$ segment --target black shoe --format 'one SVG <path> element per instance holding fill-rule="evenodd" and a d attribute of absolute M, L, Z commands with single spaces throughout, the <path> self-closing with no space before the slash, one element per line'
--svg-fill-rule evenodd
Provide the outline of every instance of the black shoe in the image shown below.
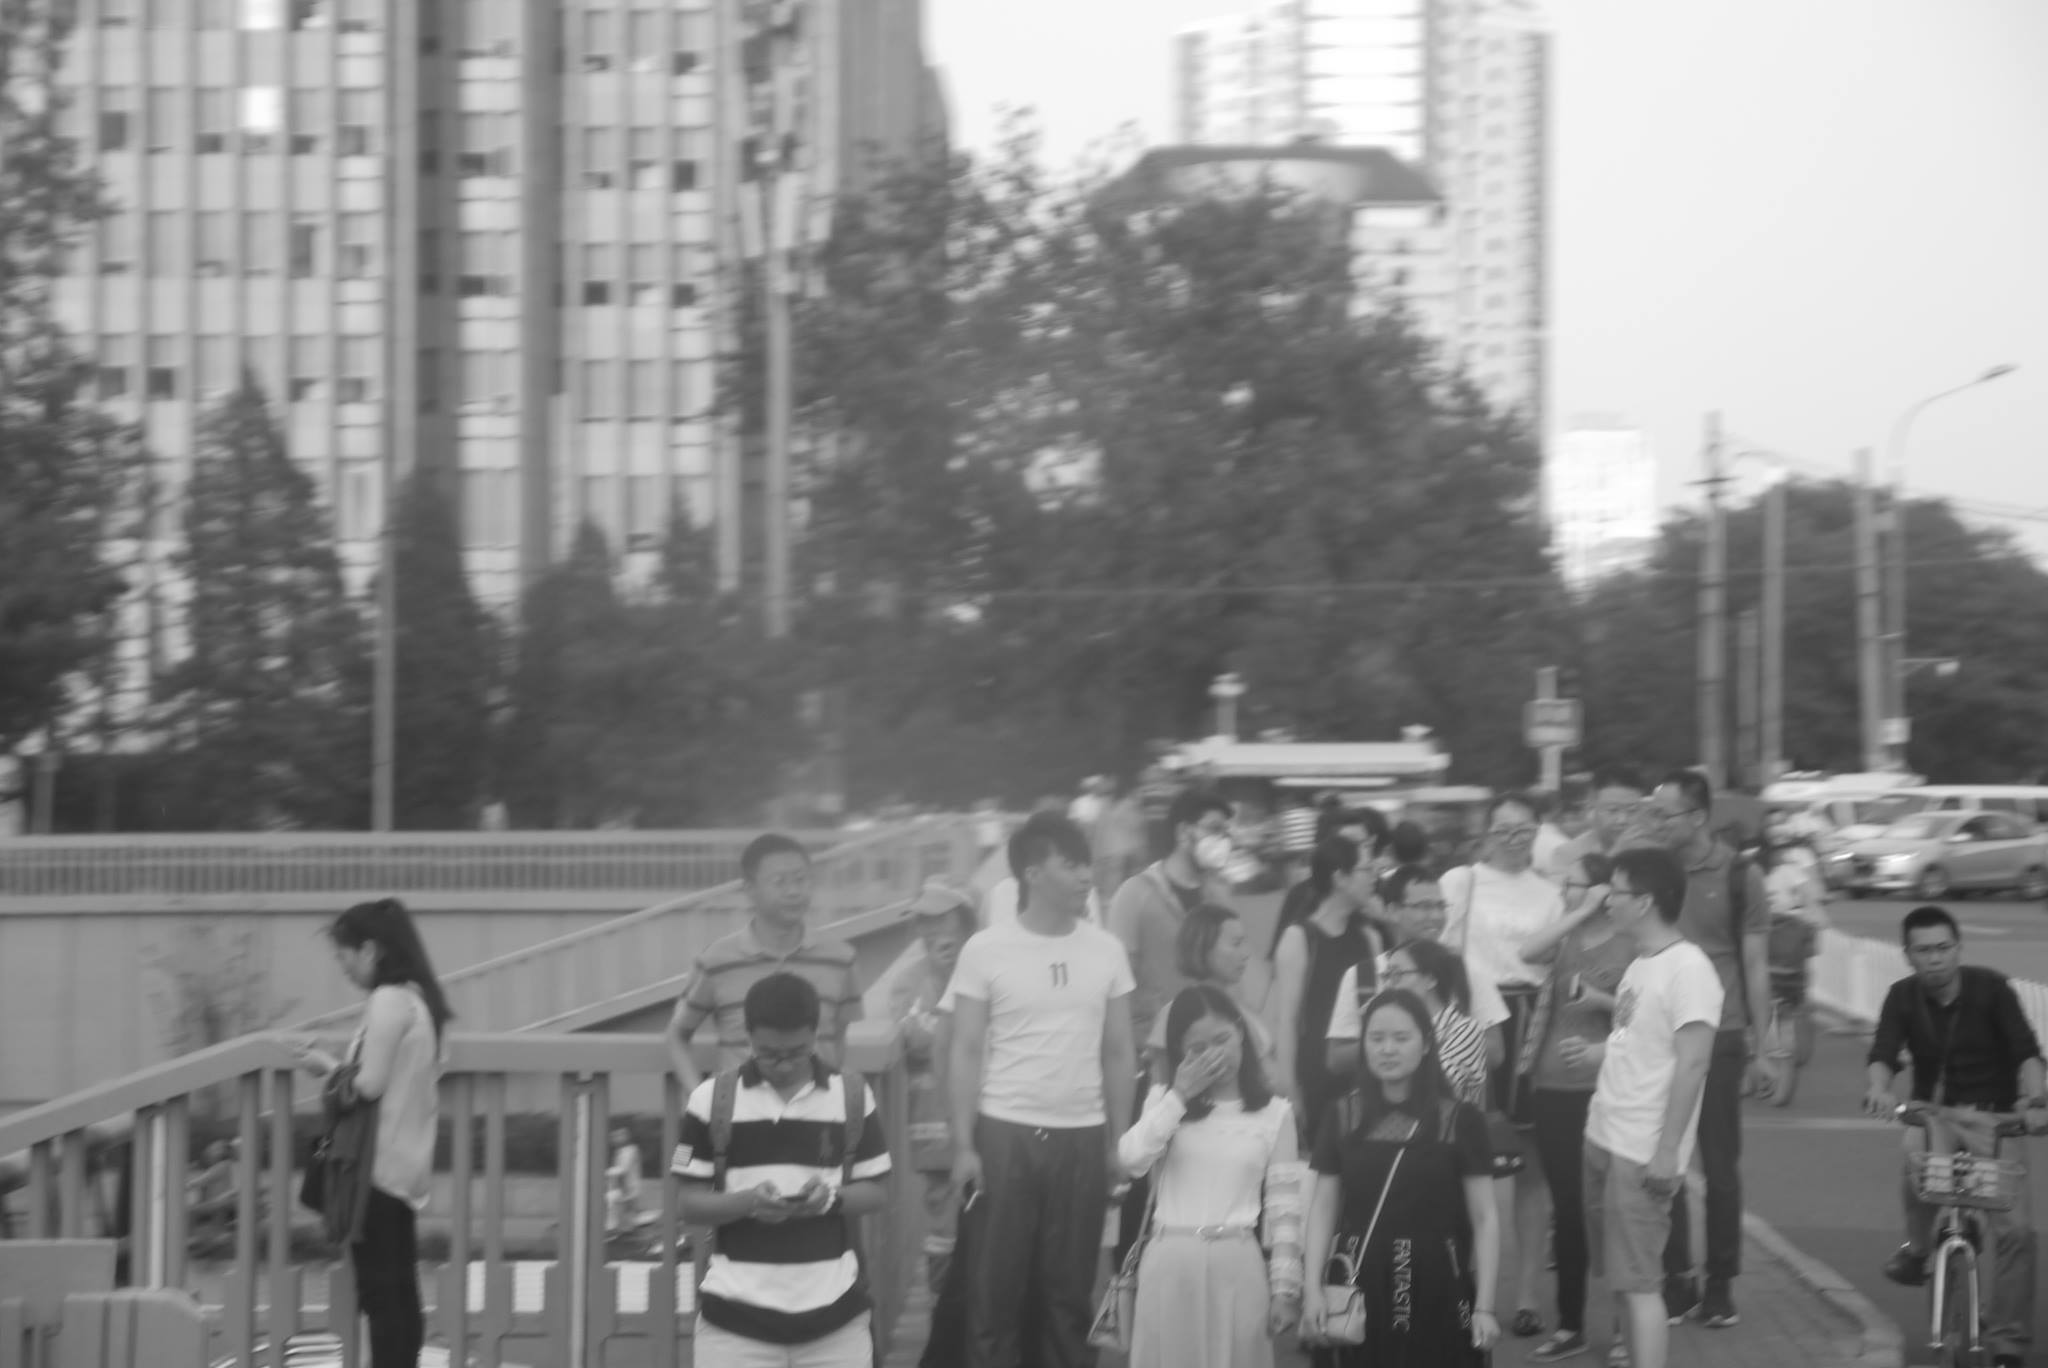
<path fill-rule="evenodd" d="M 1698 1311 L 1698 1317 L 1707 1328 L 1714 1329 L 1731 1328 L 1740 1324 L 1740 1317 L 1733 1303 L 1731 1290 L 1727 1284 L 1710 1283 Z"/>
<path fill-rule="evenodd" d="M 1913 1251 L 1910 1245 L 1902 1245 L 1882 1267 L 1883 1276 L 1900 1285 L 1915 1287 L 1924 1286 L 1927 1281 L 1926 1257 Z"/>
<path fill-rule="evenodd" d="M 1701 1303 L 1697 1282 L 1691 1277 L 1667 1276 L 1664 1283 L 1663 1294 L 1669 1325 L 1676 1326 L 1688 1319 Z"/>

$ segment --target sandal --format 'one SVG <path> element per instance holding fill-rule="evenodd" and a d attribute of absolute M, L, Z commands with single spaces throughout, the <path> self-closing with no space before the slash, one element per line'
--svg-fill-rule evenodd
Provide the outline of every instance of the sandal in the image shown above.
<path fill-rule="evenodd" d="M 1511 1323 L 1511 1331 L 1516 1337 L 1529 1338 L 1542 1334 L 1545 1328 L 1540 1312 L 1532 1308 L 1525 1307 L 1517 1310 Z"/>

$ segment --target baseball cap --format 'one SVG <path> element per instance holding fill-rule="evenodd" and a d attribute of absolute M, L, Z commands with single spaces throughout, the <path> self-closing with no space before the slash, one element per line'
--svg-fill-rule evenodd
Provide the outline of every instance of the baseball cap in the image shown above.
<path fill-rule="evenodd" d="M 972 894 L 939 877 L 932 877 L 927 879 L 916 898 L 912 900 L 908 911 L 915 917 L 933 917 L 950 915 L 963 906 L 971 912 L 977 911 L 976 900 Z"/>

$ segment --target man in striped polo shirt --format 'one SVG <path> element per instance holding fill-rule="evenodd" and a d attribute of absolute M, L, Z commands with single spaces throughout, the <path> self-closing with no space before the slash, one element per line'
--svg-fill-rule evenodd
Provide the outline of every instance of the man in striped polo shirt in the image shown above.
<path fill-rule="evenodd" d="M 854 950 L 844 942 L 819 943 L 808 940 L 806 922 L 812 902 L 811 860 L 804 847 L 788 835 L 769 833 L 754 839 L 741 854 L 742 878 L 752 911 L 745 926 L 713 942 L 699 955 L 689 984 L 671 1019 L 667 1040 L 672 1064 L 687 1096 L 704 1080 L 690 1053 L 690 1041 L 706 1018 L 713 1021 L 720 1048 L 720 1068 L 736 1067 L 749 1057 L 743 1006 L 750 988 L 771 974 L 786 973 L 802 976 L 815 990 L 822 1006 L 818 1040 L 821 1057 L 836 1065 L 847 1024 L 861 1016 L 861 995 L 854 972 Z"/>
<path fill-rule="evenodd" d="M 872 1093 L 861 1088 L 863 1122 L 850 1155 L 845 1079 L 816 1056 L 822 1011 L 819 996 L 805 977 L 775 972 L 753 983 L 743 998 L 742 1011 L 751 1057 L 740 1066 L 724 1146 L 723 1182 L 719 1181 L 718 1080 L 707 1080 L 691 1091 L 672 1168 L 682 1182 L 681 1202 L 686 1221 L 715 1228 L 715 1244 L 699 1294 L 699 1317 L 692 1348 L 695 1368 L 873 1368 L 871 1297 L 861 1270 L 850 1219 L 883 1209 L 891 1159 Z"/>

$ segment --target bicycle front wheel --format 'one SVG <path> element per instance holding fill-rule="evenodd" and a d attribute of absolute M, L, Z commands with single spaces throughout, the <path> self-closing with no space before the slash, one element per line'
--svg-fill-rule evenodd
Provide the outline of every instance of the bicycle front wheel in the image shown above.
<path fill-rule="evenodd" d="M 1950 1244 L 1940 1254 L 1930 1284 L 1933 1294 L 1932 1300 L 1935 1340 L 1935 1363 L 1941 1368 L 1988 1368 L 1988 1359 L 1979 1342 L 1980 1311 L 1975 1253 L 1967 1247 Z"/>

